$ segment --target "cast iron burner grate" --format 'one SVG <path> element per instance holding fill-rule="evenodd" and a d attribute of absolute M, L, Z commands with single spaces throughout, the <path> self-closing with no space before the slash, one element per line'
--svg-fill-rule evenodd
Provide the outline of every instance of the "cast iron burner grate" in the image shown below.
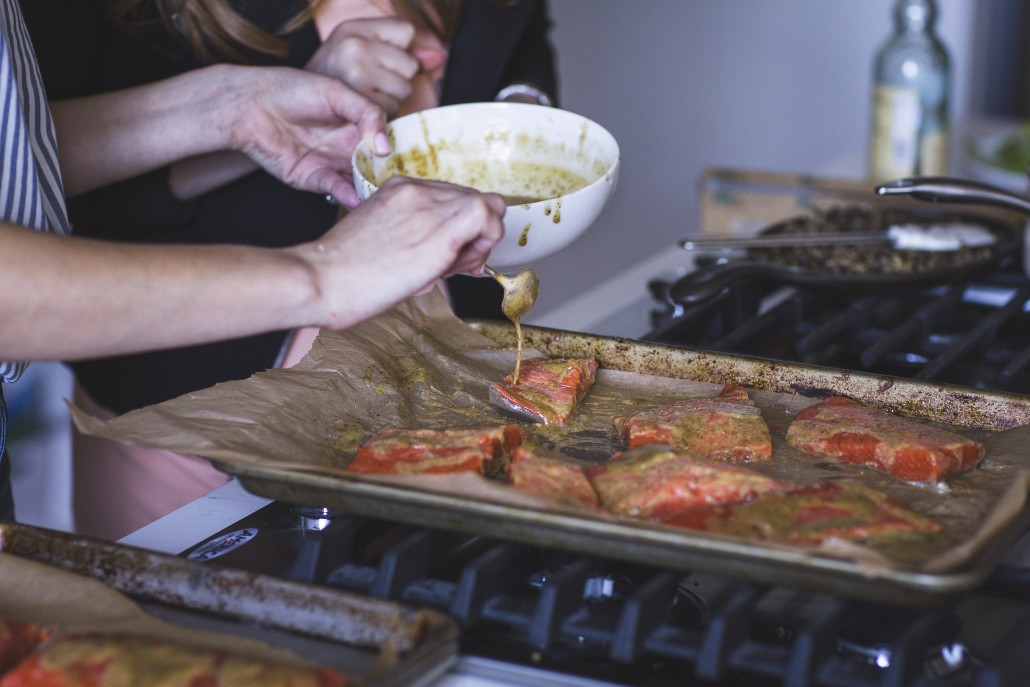
<path fill-rule="evenodd" d="M 1030 668 L 1030 583 L 1007 580 L 1006 591 L 1021 596 L 1004 602 L 1014 618 L 1005 629 L 992 617 L 999 639 L 973 657 L 967 636 L 980 630 L 964 626 L 959 609 L 905 609 L 656 568 L 337 513 L 305 513 L 303 518 L 283 503 L 273 503 L 186 554 L 208 560 L 215 550 L 217 563 L 337 587 L 364 594 L 442 610 L 453 616 L 462 629 L 462 652 L 615 683 L 659 687 L 675 685 L 781 685 L 795 687 L 993 687 L 1022 684 Z"/>
<path fill-rule="evenodd" d="M 861 292 L 783 286 L 761 279 L 740 282 L 708 301 L 687 307 L 669 304 L 666 298 L 669 283 L 657 280 L 649 285 L 661 307 L 652 313 L 653 329 L 642 339 L 725 352 L 995 390 L 1030 394 L 1030 316 L 1026 304 L 1030 296 L 1030 281 L 1020 270 L 1001 270 L 969 281 L 932 288 Z"/>

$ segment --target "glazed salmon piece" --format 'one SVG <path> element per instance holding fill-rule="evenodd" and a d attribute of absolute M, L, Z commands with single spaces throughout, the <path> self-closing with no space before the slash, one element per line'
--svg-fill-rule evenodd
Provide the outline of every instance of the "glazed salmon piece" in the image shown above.
<path fill-rule="evenodd" d="M 912 533 L 933 533 L 942 530 L 939 523 L 910 509 L 882 492 L 862 484 L 833 482 L 802 486 L 780 492 L 764 494 L 747 503 L 700 508 L 680 513 L 666 519 L 665 523 L 692 529 L 766 541 L 805 545 L 818 545 L 832 538 L 856 541 L 880 541 Z"/>
<path fill-rule="evenodd" d="M 905 480 L 936 483 L 970 470 L 984 458 L 985 448 L 980 443 L 943 429 L 901 417 L 840 397 L 832 397 L 798 412 L 787 431 L 786 440 L 789 445 L 804 452 L 871 467 Z"/>
<path fill-rule="evenodd" d="M 615 425 L 630 449 L 650 444 L 666 445 L 676 449 L 691 451 L 707 458 L 734 461 L 762 461 L 772 458 L 772 446 L 769 428 L 745 388 L 735 385 L 726 385 L 719 396 L 712 398 L 697 398 L 681 400 L 656 409 L 625 418 L 616 418 Z"/>
<path fill-rule="evenodd" d="M 540 358 L 522 362 L 518 383 L 513 383 L 513 375 L 509 375 L 503 382 L 490 386 L 490 399 L 493 404 L 505 411 L 528 421 L 560 426 L 565 425 L 571 415 L 580 404 L 595 381 L 599 365 L 595 358 Z"/>
<path fill-rule="evenodd" d="M 507 467 L 507 475 L 510 484 L 521 491 L 555 502 L 572 505 L 598 506 L 597 494 L 581 465 L 565 459 L 542 455 L 523 446 L 516 449 Z"/>
<path fill-rule="evenodd" d="M 664 520 L 690 509 L 746 501 L 760 494 L 787 489 L 793 486 L 743 467 L 704 459 L 699 454 L 653 445 L 649 445 L 617 454 L 608 463 L 586 469 L 603 507 L 613 513 L 634 517 Z"/>
<path fill-rule="evenodd" d="M 42 646 L 12 671 L 0 678 L 0 687 L 105 687 L 117 685 L 177 687 L 346 687 L 348 680 L 339 671 L 302 665 L 277 664 L 214 650 L 151 639 L 112 635 L 76 635 L 53 640 Z"/>
<path fill-rule="evenodd" d="M 374 436 L 359 448 L 353 460 L 345 469 L 350 472 L 370 474 L 439 474 L 471 472 L 487 475 L 497 472 L 523 439 L 520 426 L 508 425 L 444 429 L 387 429 Z"/>
<path fill-rule="evenodd" d="M 7 619 L 0 619 L 0 675 L 12 668 L 26 657 L 43 641 L 51 634 L 50 630 L 34 624 Z"/>

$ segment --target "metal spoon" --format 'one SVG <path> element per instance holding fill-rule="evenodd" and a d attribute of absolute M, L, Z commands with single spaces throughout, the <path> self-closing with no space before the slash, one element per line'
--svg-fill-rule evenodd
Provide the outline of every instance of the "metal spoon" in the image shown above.
<path fill-rule="evenodd" d="M 511 321 L 516 321 L 530 309 L 537 299 L 539 287 L 539 279 L 533 270 L 527 268 L 513 276 L 507 276 L 486 265 L 483 270 L 501 284 L 504 291 L 502 302 L 502 311 Z"/>
<path fill-rule="evenodd" d="M 521 317 L 530 309 L 537 299 L 539 287 L 539 279 L 533 270 L 527 268 L 513 276 L 507 276 L 486 265 L 483 270 L 500 283 L 504 291 L 502 302 L 502 312 L 515 324 L 517 337 L 517 352 L 516 365 L 512 377 L 512 384 L 518 383 L 522 356 L 523 339 L 520 321 Z"/>

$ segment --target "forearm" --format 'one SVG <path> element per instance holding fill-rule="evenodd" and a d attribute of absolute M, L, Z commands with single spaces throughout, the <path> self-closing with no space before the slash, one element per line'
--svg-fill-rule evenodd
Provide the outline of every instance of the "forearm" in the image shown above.
<path fill-rule="evenodd" d="M 194 344 L 301 326 L 345 328 L 374 316 L 450 274 L 481 271 L 489 251 L 503 235 L 504 202 L 502 197 L 444 183 L 393 177 L 373 197 L 348 214 L 316 241 L 278 249 L 236 245 L 131 244 L 56 236 L 0 222 L 0 323 L 0 360 L 70 360 Z"/>
<path fill-rule="evenodd" d="M 52 103 L 66 194 L 72 196 L 158 168 L 187 157 L 226 148 L 231 140 L 229 126 L 225 112 L 232 95 L 232 67 L 218 65 L 139 87 L 82 98 Z"/>
<path fill-rule="evenodd" d="M 379 155 L 389 153 L 390 145 L 386 135 L 384 110 L 335 79 L 295 68 L 215 65 L 152 84 L 91 97 L 54 103 L 54 114 L 67 195 L 72 196 L 165 166 L 172 162 L 216 151 L 237 151 L 294 188 L 333 196 L 343 204 L 357 205 L 357 196 L 348 172 L 350 157 L 360 139 Z"/>
<path fill-rule="evenodd" d="M 211 341 L 309 324 L 321 324 L 321 295 L 308 265 L 293 252 L 238 246 L 143 246 L 58 237 L 8 225 L 0 225 L 0 249 L 5 267 L 0 272 L 0 316 L 8 326 L 0 328 L 0 359 L 25 360 L 75 359 Z"/>

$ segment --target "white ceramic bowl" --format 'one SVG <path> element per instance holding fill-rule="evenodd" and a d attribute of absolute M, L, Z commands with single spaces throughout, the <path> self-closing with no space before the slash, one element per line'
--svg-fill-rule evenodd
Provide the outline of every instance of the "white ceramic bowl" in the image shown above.
<path fill-rule="evenodd" d="M 394 152 L 384 157 L 374 156 L 363 143 L 358 146 L 352 160 L 355 185 L 361 200 L 368 199 L 387 178 L 400 174 L 414 177 L 442 180 L 504 195 L 510 201 L 504 218 L 505 236 L 490 254 L 490 265 L 501 270 L 524 266 L 563 249 L 584 234 L 605 207 L 616 186 L 620 163 L 619 147 L 611 134 L 599 125 L 579 115 L 556 108 L 516 103 L 472 103 L 435 108 L 402 117 L 387 125 Z"/>

